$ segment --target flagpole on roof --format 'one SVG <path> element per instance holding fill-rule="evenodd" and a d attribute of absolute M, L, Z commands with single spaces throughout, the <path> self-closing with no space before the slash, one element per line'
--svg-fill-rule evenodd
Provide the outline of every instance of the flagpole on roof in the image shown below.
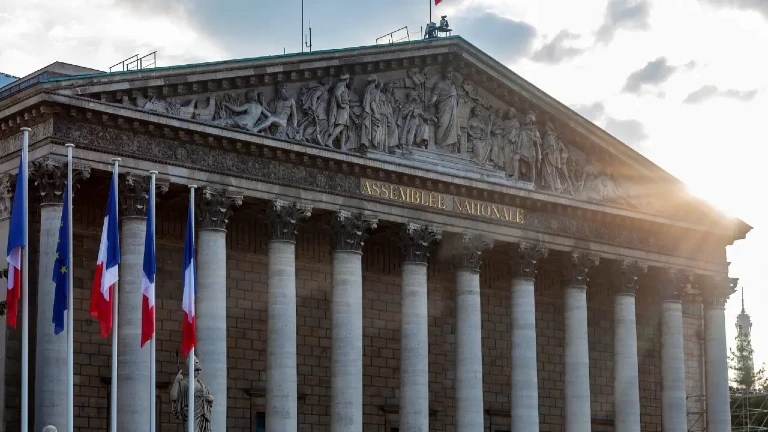
<path fill-rule="evenodd" d="M 195 405 L 194 393 L 196 382 L 194 365 L 195 357 L 195 348 L 193 344 L 187 358 L 188 366 L 188 428 L 187 432 L 195 432 L 195 415 L 194 417 Z M 196 185 L 190 185 L 190 193 L 189 210 L 190 214 L 189 223 L 191 225 L 192 249 L 192 259 L 194 264 L 194 253 L 195 220 L 194 213 L 195 193 Z M 193 284 L 192 289 L 196 291 L 196 266 L 193 265 Z M 192 295 L 192 311 L 194 311 L 194 304 L 195 300 L 194 295 Z"/>
<path fill-rule="evenodd" d="M 67 310 L 67 414 L 68 421 L 67 426 L 67 432 L 74 432 L 74 417 L 73 412 L 74 398 L 73 359 L 74 361 L 73 348 L 74 297 L 73 280 L 73 217 L 72 213 L 73 177 L 73 170 L 72 161 L 74 144 L 68 143 L 65 146 L 67 150 L 67 181 L 66 185 L 67 207 L 67 234 L 68 238 L 67 265 L 67 297 L 68 301 Z"/>
<path fill-rule="evenodd" d="M 111 383 L 110 432 L 117 432 L 117 399 L 118 395 L 117 388 L 117 377 L 118 369 L 117 365 L 118 349 L 118 317 L 119 279 L 113 284 L 112 295 L 112 338 Z M 111 158 L 114 165 L 113 170 L 113 182 L 112 184 L 115 201 L 114 208 L 107 210 L 117 212 L 119 199 L 117 187 L 118 183 L 118 168 L 121 158 Z M 117 213 L 114 220 L 118 220 Z M 114 228 L 119 230 L 119 227 Z"/>
<path fill-rule="evenodd" d="M 23 134 L 22 155 L 22 172 L 20 172 L 17 181 L 22 181 L 24 193 L 23 206 L 24 227 L 23 232 L 23 240 L 24 244 L 22 252 L 23 255 L 21 277 L 22 276 L 21 286 L 22 308 L 22 375 L 21 390 L 22 394 L 21 401 L 21 432 L 28 432 L 29 414 L 29 387 L 28 383 L 29 369 L 29 324 L 28 273 L 29 271 L 28 250 L 28 156 L 29 136 L 30 128 L 25 127 L 21 129 Z"/>
<path fill-rule="evenodd" d="M 150 340 L 150 406 L 151 410 L 150 415 L 150 432 L 155 432 L 156 428 L 156 347 L 155 343 L 156 339 L 156 314 L 152 314 L 153 323 L 152 327 L 154 331 Z M 157 171 L 153 170 L 149 172 L 151 177 L 149 195 L 149 203 L 151 223 L 152 235 L 151 241 L 154 248 L 156 232 L 155 227 L 156 218 L 155 199 L 156 179 Z M 156 308 L 155 303 L 155 290 L 151 290 L 151 305 Z"/>

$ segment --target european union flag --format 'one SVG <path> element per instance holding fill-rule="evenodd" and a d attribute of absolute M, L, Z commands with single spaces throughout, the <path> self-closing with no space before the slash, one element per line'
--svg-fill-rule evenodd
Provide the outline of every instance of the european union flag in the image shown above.
<path fill-rule="evenodd" d="M 55 284 L 54 296 L 53 313 L 52 321 L 54 325 L 54 333 L 58 335 L 64 330 L 65 322 L 65 312 L 68 308 L 68 273 L 70 270 L 68 261 L 69 245 L 69 228 L 68 223 L 69 203 L 69 199 L 65 183 L 65 193 L 59 233 L 58 238 L 53 273 L 53 280 Z"/>

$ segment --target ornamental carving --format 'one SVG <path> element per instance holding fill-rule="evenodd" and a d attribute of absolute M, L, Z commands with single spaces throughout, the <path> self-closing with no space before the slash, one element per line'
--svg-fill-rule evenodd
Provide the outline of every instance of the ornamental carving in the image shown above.
<path fill-rule="evenodd" d="M 615 293 L 620 294 L 629 294 L 634 295 L 637 289 L 639 277 L 647 272 L 648 267 L 646 263 L 642 263 L 634 260 L 621 259 L 619 260 L 613 260 L 611 269 L 612 273 Z"/>
<path fill-rule="evenodd" d="M 283 241 L 296 242 L 299 226 L 304 219 L 310 217 L 312 209 L 311 205 L 286 201 L 279 199 L 275 199 L 270 202 L 267 207 L 266 218 L 271 241 Z"/>
<path fill-rule="evenodd" d="M 417 224 L 409 222 L 403 226 L 400 239 L 403 258 L 403 262 L 408 263 L 414 263 L 427 264 L 431 249 L 442 237 L 442 230 L 431 226 Z"/>
<path fill-rule="evenodd" d="M 54 127 L 54 120 L 50 118 L 36 124 L 29 126 L 31 130 L 29 133 L 29 142 L 30 146 L 39 141 L 52 135 Z M 21 150 L 23 142 L 23 134 L 19 127 L 19 131 L 13 135 L 0 139 L 0 156 L 5 156 L 17 151 Z"/>
<path fill-rule="evenodd" d="M 512 278 L 534 278 L 536 273 L 535 267 L 537 263 L 548 256 L 548 248 L 541 244 L 533 244 L 524 242 L 520 242 L 513 249 L 511 262 L 512 274 Z"/>
<path fill-rule="evenodd" d="M 4 174 L 0 174 L 0 220 L 5 220 L 11 217 L 12 200 L 14 192 L 12 181 L 12 176 L 6 173 Z"/>
<path fill-rule="evenodd" d="M 122 180 L 119 184 L 120 194 L 121 214 L 126 217 L 147 217 L 147 205 L 149 198 L 149 192 L 151 180 L 151 176 L 143 176 L 130 172 L 122 176 Z M 164 194 L 169 190 L 169 183 L 166 181 L 155 181 L 155 191 Z"/>
<path fill-rule="evenodd" d="M 711 308 L 724 308 L 729 296 L 734 293 L 738 285 L 738 278 L 730 278 L 726 276 L 697 275 L 695 281 L 698 290 L 704 301 L 706 307 Z"/>
<path fill-rule="evenodd" d="M 562 269 L 563 283 L 564 286 L 577 286 L 586 287 L 588 283 L 588 271 L 599 264 L 599 256 L 585 251 L 570 251 L 564 258 L 561 269 Z"/>
<path fill-rule="evenodd" d="M 457 263 L 457 267 L 462 270 L 479 271 L 482 260 L 482 254 L 484 250 L 489 249 L 493 247 L 493 241 L 481 235 L 466 232 L 461 234 L 461 243 L 460 248 L 456 257 Z"/>
<path fill-rule="evenodd" d="M 361 252 L 365 241 L 368 236 L 368 231 L 376 228 L 378 224 L 378 219 L 373 217 L 369 217 L 361 213 L 355 213 L 344 210 L 340 210 L 333 215 L 332 220 L 333 245 L 335 251 L 344 251 Z"/>
<path fill-rule="evenodd" d="M 36 189 L 39 199 L 40 205 L 55 204 L 62 204 L 67 177 L 67 165 L 66 161 L 45 157 L 40 159 L 32 161 L 29 170 L 29 181 Z M 76 189 L 79 180 L 89 178 L 90 174 L 90 166 L 75 165 L 72 172 L 73 182 L 73 194 Z"/>
<path fill-rule="evenodd" d="M 196 210 L 198 225 L 198 229 L 216 229 L 225 230 L 229 219 L 233 213 L 234 207 L 239 207 L 242 203 L 244 198 L 240 195 L 236 195 L 230 194 L 226 189 L 214 189 L 207 186 L 202 188 L 199 199 L 196 202 Z"/>
<path fill-rule="evenodd" d="M 693 274 L 687 270 L 676 268 L 662 268 L 657 270 L 655 275 L 661 288 L 661 296 L 664 301 L 682 301 L 685 296 L 694 294 L 693 283 Z"/>

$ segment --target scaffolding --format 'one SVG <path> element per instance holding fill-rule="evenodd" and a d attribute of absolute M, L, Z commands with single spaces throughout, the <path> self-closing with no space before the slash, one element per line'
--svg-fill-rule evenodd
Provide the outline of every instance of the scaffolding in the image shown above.
<path fill-rule="evenodd" d="M 768 432 L 768 392 L 747 391 L 731 388 L 731 432 Z M 688 410 L 688 432 L 706 432 L 706 418 L 705 397 L 700 395 L 687 396 L 689 408 L 693 405 L 698 409 Z"/>

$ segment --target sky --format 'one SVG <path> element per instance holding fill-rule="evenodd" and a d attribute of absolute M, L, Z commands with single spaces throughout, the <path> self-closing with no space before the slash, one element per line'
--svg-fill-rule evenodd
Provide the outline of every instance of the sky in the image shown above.
<path fill-rule="evenodd" d="M 433 20 L 447 14 L 454 34 L 462 36 L 553 97 L 570 106 L 686 183 L 692 192 L 719 207 L 727 217 L 738 217 L 755 227 L 747 238 L 728 248 L 731 276 L 739 278 L 753 322 L 753 341 L 758 362 L 768 362 L 768 315 L 758 309 L 768 301 L 762 272 L 768 252 L 768 210 L 761 187 L 766 167 L 764 116 L 768 113 L 768 58 L 763 51 L 768 44 L 768 0 L 537 0 L 445 0 L 433 10 Z M 0 0 L 0 72 L 21 77 L 57 60 L 103 70 L 133 55 L 157 51 L 157 66 L 163 66 L 295 52 L 302 50 L 301 0 L 84 0 L 52 1 L 29 0 Z M 370 45 L 389 32 L 407 26 L 412 39 L 420 39 L 420 28 L 429 20 L 429 0 L 362 1 L 358 0 L 304 0 L 304 21 L 311 24 L 314 50 Z M 728 340 L 735 338 L 735 319 L 741 308 L 739 291 L 726 305 Z"/>

